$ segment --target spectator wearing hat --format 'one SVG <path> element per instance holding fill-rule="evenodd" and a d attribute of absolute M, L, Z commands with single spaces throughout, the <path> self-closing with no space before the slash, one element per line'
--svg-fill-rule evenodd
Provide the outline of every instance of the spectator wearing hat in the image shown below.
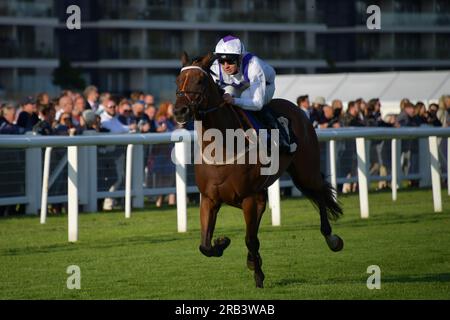
<path fill-rule="evenodd" d="M 32 131 L 33 127 L 39 122 L 39 117 L 38 119 L 36 104 L 34 98 L 30 96 L 26 98 L 21 102 L 22 110 L 21 114 L 20 112 L 17 122 L 17 125 L 22 128 L 23 128 L 25 132 Z"/>
<path fill-rule="evenodd" d="M 85 110 L 82 115 L 85 125 L 85 130 L 98 132 L 101 133 L 106 133 L 111 132 L 107 129 L 102 127 L 101 124 L 101 117 L 92 110 L 88 109 L 90 110 Z"/>
<path fill-rule="evenodd" d="M 322 117 L 322 109 L 326 102 L 324 97 L 318 96 L 320 97 L 316 97 L 314 101 L 312 106 L 310 120 L 313 125 L 313 127 L 317 128 L 320 120 Z"/>

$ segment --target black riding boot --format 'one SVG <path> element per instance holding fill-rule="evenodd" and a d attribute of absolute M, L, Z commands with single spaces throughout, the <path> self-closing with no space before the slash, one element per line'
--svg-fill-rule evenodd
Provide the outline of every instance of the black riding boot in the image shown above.
<path fill-rule="evenodd" d="M 263 108 L 260 112 L 261 117 L 265 124 L 267 124 L 270 128 L 271 129 L 278 129 L 279 133 L 279 147 L 281 152 L 290 154 L 291 153 L 290 140 L 289 136 L 285 129 L 279 122 L 273 114 L 269 108 Z"/>

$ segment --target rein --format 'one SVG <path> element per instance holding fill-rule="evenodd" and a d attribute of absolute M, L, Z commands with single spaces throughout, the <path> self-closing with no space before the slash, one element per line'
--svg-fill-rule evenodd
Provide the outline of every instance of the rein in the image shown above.
<path fill-rule="evenodd" d="M 206 86 L 202 91 L 186 91 L 185 88 L 187 81 L 187 77 L 183 85 L 182 89 L 177 91 L 177 96 L 181 97 L 185 97 L 189 102 L 189 106 L 192 107 L 197 114 L 202 117 L 207 114 L 216 111 L 221 108 L 222 105 L 205 109 L 206 110 L 199 110 L 198 107 L 205 99 Z M 187 66 L 180 69 L 180 74 L 186 71 L 194 69 L 200 71 L 208 77 L 211 75 L 202 68 L 198 66 Z M 193 100 L 188 94 L 193 94 L 198 95 L 199 99 Z"/>

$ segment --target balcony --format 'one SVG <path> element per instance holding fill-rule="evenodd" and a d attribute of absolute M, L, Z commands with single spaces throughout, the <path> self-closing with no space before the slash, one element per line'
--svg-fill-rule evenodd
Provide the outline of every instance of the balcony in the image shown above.
<path fill-rule="evenodd" d="M 0 58 L 5 59 L 56 59 L 57 55 L 54 50 L 41 46 L 40 47 L 28 44 L 23 44 L 17 45 L 11 44 L 13 45 L 4 45 L 0 51 Z"/>
<path fill-rule="evenodd" d="M 47 3 L 43 3 L 15 1 L 0 1 L 0 17 L 22 17 L 45 18 L 51 18 L 55 17 L 55 13 L 52 4 Z"/>
<path fill-rule="evenodd" d="M 115 48 L 100 46 L 100 59 L 105 59 L 109 60 L 113 59 L 132 60 L 140 60 L 163 59 L 179 59 L 182 50 L 178 49 L 168 48 L 160 46 L 144 47 L 139 46 L 125 47 Z"/>
<path fill-rule="evenodd" d="M 307 60 L 324 59 L 324 55 L 320 54 L 319 51 L 314 53 L 307 51 L 303 49 L 298 49 L 292 50 L 288 52 L 282 51 L 277 47 L 271 48 L 258 49 L 257 46 L 252 46 L 256 49 L 252 51 L 259 57 L 266 60 Z"/>
<path fill-rule="evenodd" d="M 323 23 L 323 18 L 321 14 L 317 14 L 315 17 L 311 16 L 307 16 L 305 12 L 284 12 L 280 10 L 271 11 L 267 10 L 243 11 L 240 12 L 229 9 L 215 9 L 187 7 L 183 8 L 149 7 L 143 8 L 139 8 L 131 6 L 121 7 L 114 7 L 108 6 L 105 2 L 100 10 L 100 18 L 110 20 L 122 19 L 129 20 L 177 21 L 184 22 L 221 22 L 244 23 L 303 23 L 301 24 Z"/>
<path fill-rule="evenodd" d="M 180 48 L 168 48 L 163 46 L 141 47 L 133 46 L 135 47 L 129 47 L 113 48 L 100 45 L 100 59 L 115 60 L 115 59 L 124 60 L 141 60 L 164 59 L 179 59 L 180 54 L 183 50 Z M 255 49 L 254 53 L 263 59 L 272 60 L 306 60 L 323 59 L 323 56 L 317 53 L 312 53 L 302 49 L 298 49 L 287 52 L 283 52 L 275 48 L 269 49 Z M 205 54 L 208 50 L 204 50 Z"/>
<path fill-rule="evenodd" d="M 447 50 L 438 48 L 435 50 L 426 50 L 422 49 L 418 50 L 412 50 L 397 49 L 392 52 L 382 53 L 374 51 L 357 51 L 356 58 L 359 60 L 423 60 L 427 59 L 430 60 L 435 59 L 439 60 L 444 59 L 450 59 L 450 50 Z"/>
<path fill-rule="evenodd" d="M 450 14 L 438 13 L 423 13 L 381 12 L 381 24 L 383 29 L 383 26 L 396 27 L 443 27 L 450 26 Z M 369 15 L 365 14 L 361 14 L 357 16 L 357 20 L 359 25 L 366 25 L 366 22 Z"/>

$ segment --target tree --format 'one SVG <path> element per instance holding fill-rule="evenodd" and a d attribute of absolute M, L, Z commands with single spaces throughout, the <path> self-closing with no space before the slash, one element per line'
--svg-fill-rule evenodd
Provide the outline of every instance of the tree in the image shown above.
<path fill-rule="evenodd" d="M 81 90 L 85 88 L 86 86 L 85 80 L 81 77 L 81 69 L 72 67 L 70 61 L 64 58 L 60 59 L 59 67 L 54 70 L 52 76 L 53 74 L 53 84 L 65 89 L 72 89 Z"/>

